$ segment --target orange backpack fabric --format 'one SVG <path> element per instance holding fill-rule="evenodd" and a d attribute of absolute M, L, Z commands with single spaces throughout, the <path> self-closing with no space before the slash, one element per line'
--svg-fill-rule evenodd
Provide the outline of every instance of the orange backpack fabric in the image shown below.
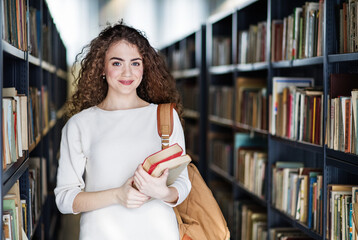
<path fill-rule="evenodd" d="M 230 237 L 230 233 L 225 219 L 218 204 L 209 188 L 206 184 L 200 173 L 194 164 L 192 162 L 188 166 L 188 173 L 192 186 L 191 191 L 186 199 L 179 205 L 174 208 L 179 226 L 180 235 L 180 239 L 185 240 L 228 240 Z M 162 148 L 166 148 L 169 143 L 169 138 L 172 132 L 173 126 L 173 117 L 172 115 L 174 104 L 159 104 L 158 107 L 157 119 L 158 123 L 158 133 L 162 139 Z"/>

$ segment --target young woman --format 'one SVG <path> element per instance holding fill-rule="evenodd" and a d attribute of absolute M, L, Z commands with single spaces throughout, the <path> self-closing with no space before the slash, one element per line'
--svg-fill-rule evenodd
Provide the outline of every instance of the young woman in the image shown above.
<path fill-rule="evenodd" d="M 55 192 L 57 206 L 62 213 L 81 213 L 80 232 L 80 239 L 119 239 L 140 240 L 147 239 L 164 240 L 179 239 L 178 226 L 173 207 L 182 202 L 190 192 L 191 184 L 188 178 L 187 170 L 183 171 L 179 178 L 170 186 L 166 187 L 167 170 L 158 178 L 152 177 L 144 171 L 141 165 L 145 158 L 161 149 L 161 140 L 157 132 L 157 103 L 176 102 L 177 109 L 173 111 L 174 121 L 174 129 L 169 144 L 177 143 L 185 150 L 184 136 L 180 117 L 182 109 L 174 81 L 167 69 L 163 60 L 149 43 L 145 36 L 137 30 L 126 25 L 121 22 L 105 29 L 76 57 L 82 67 L 76 80 L 77 88 L 69 103 L 71 117 L 62 130 L 60 157 Z M 138 189 L 133 188 L 134 183 Z"/>

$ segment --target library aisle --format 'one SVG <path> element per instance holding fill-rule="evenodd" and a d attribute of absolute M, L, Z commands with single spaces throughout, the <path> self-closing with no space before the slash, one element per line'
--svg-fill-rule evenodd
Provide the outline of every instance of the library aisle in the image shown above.
<path fill-rule="evenodd" d="M 162 47 L 159 51 L 164 56 L 181 94 L 184 108 L 186 152 L 190 155 L 216 198 L 229 227 L 232 240 L 274 240 L 280 236 L 286 239 L 345 240 L 358 240 L 354 214 L 358 214 L 358 101 L 358 0 L 289 0 L 244 0 L 242 4 L 210 16 L 194 31 Z M 69 82 L 66 58 L 67 51 L 45 0 L 0 0 L 1 23 L 0 64 L 0 92 L 2 111 L 0 144 L 2 165 L 0 190 L 2 194 L 2 226 L 0 236 L 12 236 L 4 239 L 18 239 L 23 230 L 28 239 L 78 240 L 80 215 L 61 215 L 57 208 L 54 193 L 59 155 L 61 131 L 66 121 L 64 115 Z"/>

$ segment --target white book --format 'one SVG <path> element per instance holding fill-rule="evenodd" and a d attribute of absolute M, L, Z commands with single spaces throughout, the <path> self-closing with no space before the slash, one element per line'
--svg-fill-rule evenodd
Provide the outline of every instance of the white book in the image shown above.
<path fill-rule="evenodd" d="M 304 47 L 305 45 L 304 54 L 305 57 L 309 57 L 309 37 L 310 37 L 309 33 L 310 29 L 309 25 L 310 19 L 309 20 L 310 14 L 310 12 L 313 10 L 318 10 L 319 8 L 319 3 L 315 2 L 306 2 L 306 6 L 305 11 L 306 11 L 305 18 L 305 26 L 303 26 L 305 30 L 305 40 Z"/>

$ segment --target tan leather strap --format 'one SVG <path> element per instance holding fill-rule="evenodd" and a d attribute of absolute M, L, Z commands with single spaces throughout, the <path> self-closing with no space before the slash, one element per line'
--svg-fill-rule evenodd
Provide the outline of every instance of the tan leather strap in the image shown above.
<path fill-rule="evenodd" d="M 171 135 L 173 131 L 173 109 L 175 105 L 174 103 L 167 103 L 165 104 L 160 104 L 158 105 L 157 114 L 157 127 L 159 136 L 161 137 L 162 149 L 169 147 L 169 138 Z"/>
<path fill-rule="evenodd" d="M 175 213 L 177 220 L 178 224 L 183 224 L 183 222 L 180 216 L 180 214 L 177 208 L 175 206 L 173 209 Z"/>

